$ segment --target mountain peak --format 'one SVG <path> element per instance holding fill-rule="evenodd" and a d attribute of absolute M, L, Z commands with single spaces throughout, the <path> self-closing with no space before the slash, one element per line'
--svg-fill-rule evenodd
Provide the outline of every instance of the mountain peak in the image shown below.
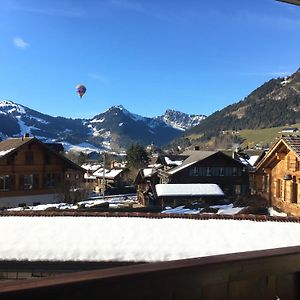
<path fill-rule="evenodd" d="M 3 113 L 13 113 L 26 114 L 25 107 L 24 107 L 12 101 L 8 100 L 1 100 L 0 103 L 0 108 Z"/>
<path fill-rule="evenodd" d="M 122 110 L 126 110 L 123 105 L 120 104 L 118 105 L 113 106 L 109 109 L 118 109 L 122 111 Z"/>
<path fill-rule="evenodd" d="M 190 115 L 176 110 L 170 109 L 165 110 L 165 114 L 161 117 L 165 123 L 175 128 L 183 131 L 188 129 L 199 124 L 201 124 L 199 123 L 207 117 L 203 115 Z"/>

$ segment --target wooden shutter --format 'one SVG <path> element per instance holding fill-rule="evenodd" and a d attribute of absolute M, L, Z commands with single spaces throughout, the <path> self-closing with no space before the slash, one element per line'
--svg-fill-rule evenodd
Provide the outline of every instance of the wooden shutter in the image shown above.
<path fill-rule="evenodd" d="M 33 189 L 39 189 L 39 174 L 33 174 Z"/>

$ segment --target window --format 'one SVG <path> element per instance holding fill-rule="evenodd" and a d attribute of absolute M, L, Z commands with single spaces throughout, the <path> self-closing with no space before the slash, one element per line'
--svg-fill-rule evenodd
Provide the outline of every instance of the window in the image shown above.
<path fill-rule="evenodd" d="M 232 176 L 237 176 L 238 174 L 238 172 L 237 167 L 233 167 L 232 170 Z"/>
<path fill-rule="evenodd" d="M 49 153 L 45 152 L 44 155 L 44 161 L 46 165 L 52 164 L 51 163 L 51 155 L 50 157 Z"/>
<path fill-rule="evenodd" d="M 211 176 L 212 174 L 212 169 L 209 167 L 207 167 L 206 170 L 206 176 Z"/>
<path fill-rule="evenodd" d="M 190 176 L 198 176 L 199 172 L 199 169 L 197 167 L 193 167 L 190 171 Z"/>
<path fill-rule="evenodd" d="M 292 191 L 291 196 L 291 203 L 297 203 L 298 195 L 298 184 L 296 180 L 296 178 L 297 177 L 293 176 L 293 180 L 291 184 Z"/>
<path fill-rule="evenodd" d="M 47 187 L 55 187 L 55 174 L 53 173 L 50 173 L 46 174 L 46 181 L 45 183 Z"/>
<path fill-rule="evenodd" d="M 33 152 L 31 151 L 26 151 L 25 156 L 25 163 L 28 164 L 33 164 Z"/>
<path fill-rule="evenodd" d="M 241 193 L 241 185 L 235 185 L 235 193 L 236 195 L 240 195 Z"/>
<path fill-rule="evenodd" d="M 28 174 L 30 175 L 24 175 L 24 186 L 23 184 L 24 189 L 32 189 L 33 187 L 33 174 Z"/>
<path fill-rule="evenodd" d="M 9 176 L 7 175 L 3 175 L 1 176 L 0 177 L 0 191 L 8 191 L 9 189 Z"/>
<path fill-rule="evenodd" d="M 219 169 L 219 176 L 224 176 L 225 172 L 224 173 L 224 169 L 225 168 L 221 167 Z"/>
<path fill-rule="evenodd" d="M 276 197 L 280 198 L 281 196 L 281 181 L 282 180 L 278 179 L 276 181 Z"/>

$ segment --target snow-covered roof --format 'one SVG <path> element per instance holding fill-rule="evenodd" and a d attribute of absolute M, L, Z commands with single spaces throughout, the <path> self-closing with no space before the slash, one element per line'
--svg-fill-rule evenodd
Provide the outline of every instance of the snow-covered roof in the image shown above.
<path fill-rule="evenodd" d="M 220 187 L 216 184 L 206 184 L 201 183 L 197 184 L 158 184 L 155 186 L 158 197 L 173 196 L 224 196 L 224 194 Z"/>
<path fill-rule="evenodd" d="M 181 165 L 167 171 L 167 173 L 171 174 L 172 175 L 192 165 L 196 163 L 198 161 L 194 160 L 196 161 L 191 161 L 188 163 L 182 163 Z"/>
<path fill-rule="evenodd" d="M 4 150 L 0 151 L 0 157 L 5 155 L 10 152 L 14 150 L 16 148 L 10 148 L 12 149 Z"/>
<path fill-rule="evenodd" d="M 165 261 L 248 251 L 300 245 L 300 224 L 291 222 L 256 222 L 244 220 L 200 220 L 164 218 L 160 219 L 103 217 L 0 217 L 0 234 L 4 242 L 0 249 L 1 260 L 52 261 L 144 261 L 148 262 Z"/>
<path fill-rule="evenodd" d="M 205 159 L 217 153 L 217 151 L 191 151 L 188 158 L 185 159 L 181 164 L 176 167 L 172 169 L 168 170 L 168 173 L 172 175 L 192 165 L 197 162 Z M 187 151 L 186 153 L 188 153 Z"/>
<path fill-rule="evenodd" d="M 124 169 L 115 169 L 107 170 L 106 168 L 105 173 L 105 178 L 109 179 L 113 179 L 118 175 L 124 171 Z M 102 179 L 103 175 L 103 168 L 102 168 L 98 170 L 93 173 L 93 175 L 97 177 L 101 177 Z"/>
<path fill-rule="evenodd" d="M 88 179 L 93 179 L 94 180 L 98 177 L 89 174 L 87 173 L 84 174 L 84 179 L 86 179 L 87 180 Z"/>
<path fill-rule="evenodd" d="M 252 166 L 254 166 L 255 163 L 259 157 L 259 155 L 252 155 L 254 156 L 250 156 L 249 160 L 248 158 L 248 163 Z"/>
<path fill-rule="evenodd" d="M 99 164 L 91 164 L 85 163 L 87 164 L 83 164 L 81 167 L 89 171 L 95 171 L 101 168 L 101 165 Z"/>
<path fill-rule="evenodd" d="M 154 168 L 144 168 L 146 169 L 142 169 L 143 175 L 145 177 L 149 177 L 153 175 L 156 171 Z"/>
<path fill-rule="evenodd" d="M 177 165 L 177 166 L 182 164 L 183 160 L 177 160 L 175 161 L 166 156 L 164 158 L 168 166 L 169 165 Z"/>

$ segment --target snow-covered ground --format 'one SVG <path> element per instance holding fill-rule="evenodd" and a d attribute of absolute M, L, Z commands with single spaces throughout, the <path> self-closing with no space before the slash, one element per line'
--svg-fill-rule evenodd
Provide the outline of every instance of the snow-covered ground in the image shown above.
<path fill-rule="evenodd" d="M 0 235 L 2 239 L 0 250 L 0 260 L 25 260 L 34 261 L 38 260 L 55 261 L 145 261 L 149 262 L 181 259 L 247 251 L 300 245 L 300 224 L 287 222 L 258 222 L 242 220 L 198 220 L 165 218 L 161 219 L 100 217 L 0 217 Z"/>
<path fill-rule="evenodd" d="M 137 202 L 136 195 L 130 194 L 126 195 L 107 196 L 104 198 L 101 196 L 96 196 L 92 197 L 88 200 L 78 202 L 78 204 L 59 203 L 51 204 L 47 204 L 32 206 L 21 207 L 11 208 L 7 211 L 20 211 L 27 210 L 40 211 L 45 210 L 51 208 L 60 209 L 58 210 L 78 209 L 79 207 L 84 208 L 82 207 L 90 208 L 97 205 L 105 203 L 109 203 L 109 208 L 115 208 L 127 206 L 131 204 L 136 204 Z"/>
<path fill-rule="evenodd" d="M 279 212 L 274 209 L 273 207 L 269 207 L 268 210 L 270 216 L 278 216 L 283 217 L 287 216 L 287 214 L 283 212 Z"/>
<path fill-rule="evenodd" d="M 179 206 L 175 208 L 173 208 L 169 207 L 162 211 L 162 213 L 173 214 L 200 214 L 203 209 L 204 208 L 199 208 L 195 209 L 185 208 L 185 206 Z M 233 204 L 230 204 L 226 205 L 216 205 L 208 206 L 211 208 L 218 209 L 217 214 L 224 214 L 231 215 L 239 213 L 241 210 L 245 208 L 246 207 L 233 207 Z"/>

